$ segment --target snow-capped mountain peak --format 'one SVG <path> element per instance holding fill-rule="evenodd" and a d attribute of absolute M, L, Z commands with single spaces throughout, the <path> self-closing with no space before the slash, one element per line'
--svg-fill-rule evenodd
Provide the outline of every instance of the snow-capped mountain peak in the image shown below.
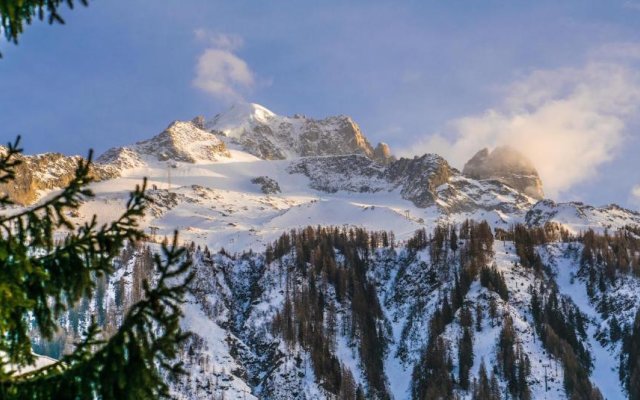
<path fill-rule="evenodd" d="M 221 132 L 228 136 L 233 137 L 242 133 L 242 128 L 246 128 L 253 124 L 268 124 L 270 120 L 277 116 L 275 113 L 265 107 L 255 103 L 236 103 L 230 107 L 227 111 L 217 114 L 209 121 L 205 125 L 207 128 Z"/>
<path fill-rule="evenodd" d="M 226 111 L 217 115 L 205 124 L 207 130 L 222 135 L 241 145 L 244 150 L 262 159 L 286 159 L 310 156 L 341 155 L 360 154 L 372 158 L 376 157 L 374 149 L 353 119 L 343 115 L 329 117 L 322 119 L 315 119 L 300 115 L 290 117 L 277 115 L 261 105 L 248 103 L 249 104 L 236 104 Z M 390 157 L 390 151 L 387 147 L 378 151 L 379 157 Z"/>
<path fill-rule="evenodd" d="M 199 128 L 195 122 L 174 121 L 164 131 L 150 139 L 138 142 L 131 146 L 112 148 L 99 157 L 97 161 L 103 164 L 111 164 L 121 169 L 140 166 L 144 159 L 163 161 L 169 160 L 195 163 L 201 161 L 213 161 L 221 157 L 228 157 L 229 154 L 224 143 L 217 137 Z"/>
<path fill-rule="evenodd" d="M 336 197 L 353 204 L 352 197 L 362 197 L 358 204 L 377 204 L 399 215 L 414 214 L 416 221 L 439 221 L 458 222 L 468 218 L 487 219 L 495 226 L 505 227 L 522 221 L 530 226 L 543 226 L 547 222 L 557 222 L 575 233 L 589 228 L 610 229 L 640 222 L 640 216 L 628 210 L 579 206 L 569 203 L 537 202 L 542 196 L 542 183 L 531 162 L 512 149 L 482 150 L 471 159 L 461 173 L 436 154 L 426 154 L 421 157 L 394 159 L 387 144 L 381 143 L 374 149 L 354 121 L 345 115 L 314 119 L 301 115 L 281 116 L 257 104 L 237 104 L 207 122 L 202 116 L 189 121 L 174 121 L 164 131 L 149 139 L 127 146 L 110 149 L 97 159 L 96 172 L 98 179 L 115 181 L 104 186 L 118 185 L 117 178 L 148 177 L 154 187 L 189 187 L 196 185 L 214 189 L 224 188 L 244 196 L 258 189 L 252 182 L 258 178 L 282 189 L 278 194 L 284 201 L 299 205 L 299 195 L 314 198 Z M 10 189 L 10 194 L 22 204 L 31 204 L 46 193 L 42 189 L 54 189 L 63 185 L 65 180 L 50 180 L 44 171 Z M 57 165 L 46 163 L 36 170 L 58 170 Z M 258 226 L 250 226 L 247 232 L 259 232 Z M 64 174 L 66 180 L 72 175 L 73 167 Z M 168 222 L 168 231 L 174 230 Z M 167 173 L 168 165 L 174 169 Z"/>

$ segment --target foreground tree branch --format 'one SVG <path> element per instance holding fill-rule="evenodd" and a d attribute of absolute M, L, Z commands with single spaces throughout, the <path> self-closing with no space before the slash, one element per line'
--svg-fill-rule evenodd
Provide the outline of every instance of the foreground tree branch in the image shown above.
<path fill-rule="evenodd" d="M 12 371 L 34 362 L 29 333 L 35 327 L 44 338 L 51 338 L 58 328 L 57 317 L 84 296 L 92 296 L 96 276 L 109 276 L 113 271 L 113 260 L 120 252 L 125 243 L 138 241 L 146 237 L 138 224 L 148 200 L 145 194 L 146 181 L 132 192 L 121 217 L 111 223 L 98 227 L 95 217 L 89 222 L 75 229 L 66 216 L 94 194 L 87 186 L 92 180 L 90 174 L 91 152 L 87 161 L 80 162 L 71 183 L 54 197 L 32 208 L 0 218 L 0 355 L 0 398 L 40 399 L 61 398 L 142 399 L 168 396 L 168 389 L 163 379 L 168 375 L 180 373 L 180 365 L 171 363 L 176 354 L 176 347 L 188 336 L 180 329 L 181 305 L 191 277 L 188 272 L 190 262 L 186 260 L 184 249 L 177 246 L 177 232 L 171 246 L 162 245 L 162 256 L 155 254 L 155 266 L 158 278 L 155 284 L 143 283 L 145 298 L 132 306 L 117 332 L 105 342 L 97 325 L 92 323 L 85 338 L 72 353 L 53 365 L 24 375 L 16 376 Z M 16 140 L 0 158 L 0 182 L 10 182 L 15 176 L 16 156 L 21 151 Z M 61 242 L 54 241 L 54 233 L 63 230 L 69 232 Z M 2 199 L 2 207 L 11 206 L 11 201 L 5 195 Z"/>

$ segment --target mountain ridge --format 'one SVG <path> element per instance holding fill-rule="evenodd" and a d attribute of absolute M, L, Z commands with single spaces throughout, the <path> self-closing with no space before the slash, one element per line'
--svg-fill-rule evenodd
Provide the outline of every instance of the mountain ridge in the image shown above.
<path fill-rule="evenodd" d="M 532 224 L 555 222 L 578 225 L 582 222 L 567 217 L 558 209 L 570 207 L 546 201 L 536 208 L 536 202 L 543 200 L 542 183 L 531 162 L 515 150 L 507 148 L 483 149 L 470 159 L 461 173 L 437 155 L 426 155 L 398 159 L 392 155 L 388 145 L 381 143 L 374 149 L 350 117 L 338 116 L 315 120 L 302 116 L 282 117 L 257 104 L 237 104 L 210 119 L 197 117 L 190 121 L 174 121 L 158 135 L 131 145 L 109 149 L 96 160 L 95 167 L 99 179 L 111 179 L 150 167 L 154 170 L 177 167 L 179 163 L 198 165 L 219 162 L 235 162 L 234 156 L 245 160 L 249 154 L 265 161 L 287 162 L 287 174 L 300 174 L 309 178 L 309 188 L 327 192 L 343 191 L 357 193 L 398 191 L 402 197 L 420 208 L 437 207 L 443 215 L 492 212 L 504 223 L 514 222 L 505 215 L 518 215 L 517 219 Z M 73 172 L 71 160 L 80 160 L 61 156 L 67 165 L 58 181 L 48 178 L 47 169 L 60 170 L 54 163 L 40 162 L 30 164 L 31 179 L 22 181 L 6 191 L 22 199 L 21 204 L 34 203 L 45 191 L 63 186 Z M 634 223 L 639 219 L 634 211 L 592 207 L 591 217 L 599 213 L 602 227 L 617 226 L 623 222 Z M 341 133 L 335 130 L 335 123 L 346 124 L 347 130 Z M 24 156 L 26 160 L 37 160 L 39 156 Z M 292 128 L 292 121 L 300 126 Z"/>
<path fill-rule="evenodd" d="M 238 142 L 250 153 L 264 159 L 285 159 L 294 156 L 311 156 L 360 154 L 383 161 L 391 155 L 387 145 L 379 144 L 377 153 L 353 119 L 344 115 L 333 116 L 321 119 L 313 119 L 297 114 L 292 117 L 280 116 L 257 104 L 235 104 L 227 111 L 215 116 L 204 125 L 210 132 L 217 132 Z"/>

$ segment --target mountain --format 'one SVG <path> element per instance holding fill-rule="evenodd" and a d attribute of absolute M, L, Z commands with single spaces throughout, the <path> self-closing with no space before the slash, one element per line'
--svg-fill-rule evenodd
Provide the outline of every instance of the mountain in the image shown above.
<path fill-rule="evenodd" d="M 115 218 L 126 202 L 128 190 L 147 176 L 152 205 L 140 225 L 151 235 L 147 242 L 129 245 L 116 262 L 116 273 L 107 281 L 99 281 L 95 299 L 84 301 L 62 318 L 65 329 L 55 341 L 44 342 L 34 333 L 34 350 L 56 358 L 79 336 L 93 314 L 108 329 L 138 299 L 142 280 L 154 278 L 148 260 L 163 238 L 179 228 L 181 241 L 188 248 L 196 277 L 184 313 L 183 326 L 194 333 L 179 355 L 190 375 L 170 385 L 176 398 L 301 399 L 366 399 L 479 398 L 491 392 L 509 393 L 510 398 L 599 399 L 626 398 L 634 372 L 633 322 L 640 305 L 640 214 L 614 205 L 599 207 L 543 199 L 542 184 L 532 162 L 511 149 L 482 150 L 469 161 L 461 173 L 436 153 L 397 159 L 384 143 L 373 148 L 353 120 L 342 116 L 315 120 L 300 116 L 282 117 L 256 104 L 238 105 L 214 117 L 172 122 L 166 130 L 146 141 L 108 150 L 93 167 L 104 176 L 91 186 L 97 197 L 86 200 L 70 220 L 81 225 L 96 213 L 100 222 Z M 68 173 L 76 158 L 44 155 L 26 157 L 37 182 Z M 2 189 L 10 194 L 33 192 L 25 203 L 36 201 L 64 185 L 64 179 L 36 185 L 33 179 Z"/>
<path fill-rule="evenodd" d="M 98 164 L 113 166 L 120 170 L 144 165 L 145 160 L 164 161 L 195 163 L 199 161 L 215 161 L 222 157 L 230 157 L 225 144 L 219 139 L 200 128 L 198 122 L 194 120 L 189 122 L 175 121 L 169 125 L 165 131 L 148 140 L 139 142 L 132 146 L 121 147 L 110 149 L 97 159 Z"/>
<path fill-rule="evenodd" d="M 542 183 L 537 171 L 530 160 L 521 153 L 515 149 L 507 146 L 500 146 L 490 151 L 486 148 L 481 150 L 472 157 L 465 165 L 463 169 L 463 174 L 471 178 L 482 180 L 493 179 L 504 183 L 538 200 L 544 199 L 544 195 L 542 187 Z"/>
<path fill-rule="evenodd" d="M 543 226 L 548 223 L 553 222 L 570 227 L 575 231 L 586 231 L 590 229 L 594 229 L 600 231 L 608 229 L 614 231 L 621 227 L 637 225 L 640 217 L 640 213 L 620 207 L 614 204 L 609 205 L 602 207 L 595 207 L 579 202 L 557 203 L 548 199 L 538 203 L 528 211 L 525 217 L 525 222 L 531 226 Z"/>
<path fill-rule="evenodd" d="M 57 153 L 47 153 L 35 155 L 18 155 L 16 160 L 20 161 L 15 170 L 16 179 L 8 183 L 0 183 L 0 193 L 8 195 L 9 199 L 15 203 L 22 205 L 32 204 L 49 191 L 55 189 L 63 187 L 69 183 L 73 177 L 78 164 L 83 158 L 79 156 L 67 156 Z M 117 176 L 117 171 L 111 166 L 94 164 L 92 168 L 92 175 L 95 180 L 111 179 Z M 7 150 L 5 146 L 0 146 L 0 154 L 5 155 Z"/>
<path fill-rule="evenodd" d="M 341 115 L 318 120 L 299 115 L 288 117 L 280 116 L 257 104 L 236 104 L 227 112 L 217 115 L 205 124 L 208 130 L 221 134 L 242 145 L 245 151 L 265 160 L 285 159 L 298 156 L 303 157 L 312 156 L 335 155 L 360 154 L 383 161 L 390 157 L 390 151 L 387 145 L 382 143 L 378 145 L 377 151 L 372 147 L 355 122 L 349 117 Z"/>

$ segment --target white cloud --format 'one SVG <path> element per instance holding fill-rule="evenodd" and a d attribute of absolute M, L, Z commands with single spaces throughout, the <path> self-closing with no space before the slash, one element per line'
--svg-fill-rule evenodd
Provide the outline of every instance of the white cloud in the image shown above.
<path fill-rule="evenodd" d="M 243 38 L 241 36 L 234 34 L 228 34 L 208 31 L 208 30 L 200 28 L 195 30 L 194 33 L 197 39 L 201 41 L 205 42 L 215 48 L 230 50 L 230 51 L 239 49 L 243 46 L 244 42 Z"/>
<path fill-rule="evenodd" d="M 638 108 L 640 101 L 640 73 L 629 64 L 603 56 L 601 52 L 599 57 L 593 57 L 582 68 L 563 68 L 555 70 L 537 70 L 506 88 L 503 102 L 497 108 L 486 110 L 483 114 L 459 118 L 449 123 L 447 133 L 431 135 L 421 144 L 420 151 L 440 153 L 456 166 L 461 167 L 477 151 L 482 148 L 506 144 L 519 149 L 534 162 L 542 178 L 546 194 L 550 197 L 556 197 L 573 186 L 596 175 L 601 164 L 613 159 L 624 141 L 626 122 Z"/>
<path fill-rule="evenodd" d="M 246 62 L 233 52 L 238 49 L 244 44 L 242 38 L 236 35 L 220 34 L 200 29 L 195 31 L 196 38 L 206 42 L 208 46 L 199 57 L 196 66 L 196 75 L 192 82 L 195 87 L 211 95 L 216 99 L 228 102 L 243 101 L 245 93 L 251 90 L 255 85 L 255 77 L 253 72 Z"/>
<path fill-rule="evenodd" d="M 636 205 L 636 206 L 640 207 L 640 184 L 636 185 L 631 189 L 631 203 Z"/>

